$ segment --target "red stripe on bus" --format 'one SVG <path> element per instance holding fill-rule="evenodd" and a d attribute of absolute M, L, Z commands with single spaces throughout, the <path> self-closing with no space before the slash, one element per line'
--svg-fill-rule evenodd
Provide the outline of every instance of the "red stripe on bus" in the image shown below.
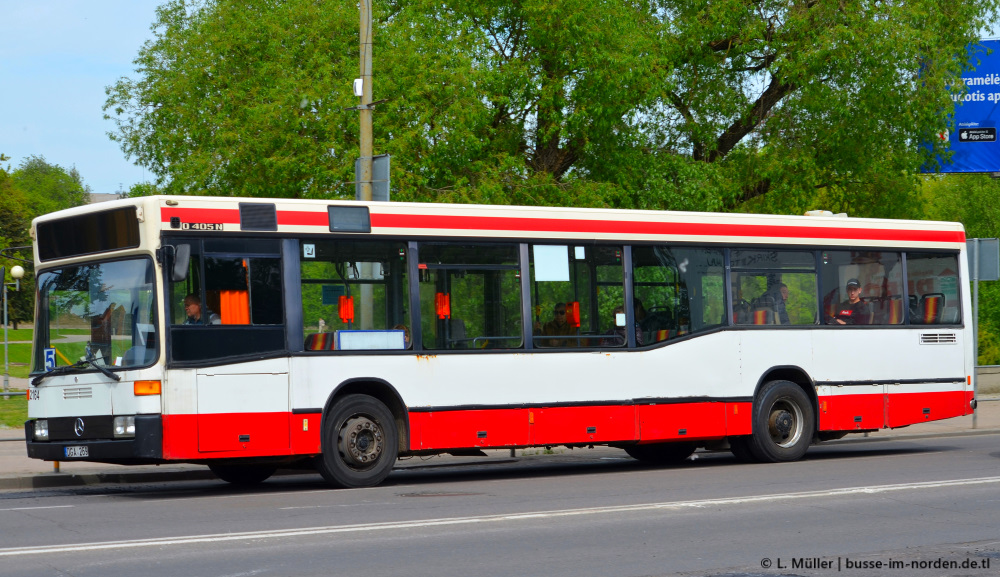
<path fill-rule="evenodd" d="M 652 405 L 624 405 L 410 412 L 409 450 L 436 450 L 630 442 L 650 443 L 687 440 L 700 441 L 752 434 L 752 402 L 697 402 Z M 321 450 L 321 414 L 263 413 L 163 415 L 163 458 L 169 460 L 207 460 L 221 458 L 319 454 Z M 971 414 L 972 393 L 963 391 L 948 392 L 840 395 L 819 397 L 819 431 L 860 431 L 902 426 Z"/>
<path fill-rule="evenodd" d="M 892 428 L 972 414 L 970 404 L 973 395 L 964 391 L 945 391 L 937 392 L 839 395 L 819 397 L 819 430 L 830 431 L 874 430 L 884 428 Z"/>
<path fill-rule="evenodd" d="M 372 228 L 388 228 L 438 230 L 474 230 L 515 232 L 551 232 L 584 234 L 663 235 L 705 237 L 719 236 L 857 240 L 913 242 L 936 242 L 959 243 L 965 242 L 965 233 L 960 231 L 931 231 L 915 230 L 740 224 L 722 224 L 667 222 L 645 222 L 574 219 L 492 217 L 478 216 L 381 214 L 375 213 L 370 216 Z M 168 223 L 171 217 L 178 217 L 183 222 L 240 224 L 239 209 L 180 208 L 162 207 L 161 220 Z M 295 211 L 277 211 L 277 218 L 279 226 L 330 226 L 327 212 Z"/>
<path fill-rule="evenodd" d="M 463 448 L 487 448 L 573 444 L 601 444 L 638 441 L 645 443 L 670 441 L 719 439 L 731 435 L 750 434 L 752 403 L 701 402 L 653 405 L 625 405 L 419 412 L 409 412 L 411 450 L 441 450 Z"/>
<path fill-rule="evenodd" d="M 172 217 L 178 217 L 181 222 L 196 223 L 229 224 L 240 224 L 240 213 L 238 209 L 193 208 L 161 207 L 161 222 L 169 222 Z"/>
<path fill-rule="evenodd" d="M 329 227 L 330 220 L 327 212 L 286 211 L 285 211 L 277 211 L 277 221 L 278 225 L 289 226 L 316 226 Z"/>
<path fill-rule="evenodd" d="M 713 236 L 746 237 L 803 238 L 861 240 L 942 242 L 960 243 L 966 240 L 962 231 L 934 231 L 858 228 L 845 228 L 736 224 L 613 221 L 569 219 L 426 215 L 371 214 L 372 227 L 388 228 L 517 231 L 522 232 L 562 232 L 571 233 L 639 235 L 675 235 L 706 237 Z"/>

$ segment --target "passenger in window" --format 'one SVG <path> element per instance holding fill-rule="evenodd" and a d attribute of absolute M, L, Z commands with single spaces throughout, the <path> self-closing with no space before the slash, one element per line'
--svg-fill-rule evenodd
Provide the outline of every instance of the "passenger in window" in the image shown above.
<path fill-rule="evenodd" d="M 641 325 L 646 318 L 647 314 L 646 310 L 641 300 L 636 298 L 634 301 L 634 306 L 635 320 L 636 324 Z"/>
<path fill-rule="evenodd" d="M 553 319 L 543 325 L 539 322 L 535 323 L 535 333 L 537 336 L 538 345 L 544 347 L 574 347 L 578 346 L 578 341 L 574 338 L 565 339 L 555 338 L 542 338 L 545 337 L 555 337 L 570 336 L 575 337 L 577 334 L 577 328 L 567 322 L 567 305 L 564 303 L 557 303 L 554 308 L 553 315 Z"/>
<path fill-rule="evenodd" d="M 187 317 L 183 324 L 188 325 L 220 324 L 220 320 L 217 314 L 212 313 L 208 311 L 203 315 L 201 300 L 198 296 L 192 293 L 187 295 L 184 299 L 184 307 Z M 206 323 L 203 317 L 207 318 L 208 322 Z"/>
<path fill-rule="evenodd" d="M 625 310 L 624 306 L 619 306 L 615 308 L 613 315 L 614 317 L 612 328 L 606 333 L 609 337 L 602 338 L 601 342 L 601 346 L 608 347 L 623 347 L 627 345 L 627 339 L 626 326 L 618 326 L 618 315 L 624 315 Z M 636 346 L 642 346 L 644 342 L 642 331 L 638 324 L 634 324 L 633 329 L 635 334 Z"/>
<path fill-rule="evenodd" d="M 776 315 L 778 324 L 785 325 L 791 324 L 788 314 L 786 306 L 789 295 L 789 290 L 786 284 L 780 283 L 774 291 L 774 308 Z"/>
<path fill-rule="evenodd" d="M 849 298 L 837 307 L 835 314 L 829 319 L 828 324 L 851 325 L 865 325 L 870 324 L 872 315 L 870 307 L 861 298 L 861 287 L 860 283 L 857 279 L 851 278 L 846 285 L 846 291 Z"/>
<path fill-rule="evenodd" d="M 393 327 L 393 330 L 400 330 L 404 331 L 404 349 L 411 349 L 411 339 L 410 332 L 407 326 L 402 324 L 398 324 Z"/>

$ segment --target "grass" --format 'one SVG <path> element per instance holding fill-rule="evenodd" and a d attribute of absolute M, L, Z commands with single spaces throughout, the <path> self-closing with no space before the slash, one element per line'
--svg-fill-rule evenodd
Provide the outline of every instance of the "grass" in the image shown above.
<path fill-rule="evenodd" d="M 27 419 L 27 399 L 23 393 L 18 396 L 10 397 L 0 397 L 0 428 L 10 428 L 21 429 Z"/>
<path fill-rule="evenodd" d="M 14 377 L 27 378 L 30 368 L 31 344 L 25 343 L 9 343 L 7 353 L 10 372 L 10 376 Z M 2 367 L 0 367 L 0 372 L 2 372 Z"/>
<path fill-rule="evenodd" d="M 9 342 L 22 341 L 30 341 L 33 337 L 33 329 L 20 329 L 14 330 L 8 328 L 7 333 Z"/>

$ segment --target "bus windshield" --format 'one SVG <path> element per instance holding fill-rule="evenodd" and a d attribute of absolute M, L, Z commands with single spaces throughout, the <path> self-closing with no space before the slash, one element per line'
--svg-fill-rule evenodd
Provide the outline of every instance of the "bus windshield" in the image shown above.
<path fill-rule="evenodd" d="M 95 367 L 127 369 L 150 365 L 157 357 L 154 268 L 150 258 L 133 259 L 69 266 L 45 271 L 38 276 L 38 308 L 33 373 L 39 373 L 89 360 Z"/>

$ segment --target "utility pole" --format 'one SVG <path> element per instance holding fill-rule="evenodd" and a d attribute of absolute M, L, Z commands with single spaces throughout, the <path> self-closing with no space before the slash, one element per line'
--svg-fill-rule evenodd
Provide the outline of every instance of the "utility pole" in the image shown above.
<path fill-rule="evenodd" d="M 360 201 L 372 201 L 373 145 L 373 137 L 372 100 L 373 96 L 372 77 L 372 0 L 360 0 L 360 71 L 362 86 L 359 109 L 360 119 Z M 362 330 L 369 330 L 373 328 L 373 298 L 372 285 L 365 282 L 360 287 L 360 316 Z M 373 274 L 372 263 L 362 263 L 360 275 L 364 281 L 372 280 Z"/>
<path fill-rule="evenodd" d="M 371 0 L 360 0 L 360 73 L 362 82 L 361 99 L 359 107 L 360 119 L 360 180 L 361 200 L 372 201 L 373 128 L 372 113 L 372 100 L 373 96 L 372 81 L 372 9 Z"/>

